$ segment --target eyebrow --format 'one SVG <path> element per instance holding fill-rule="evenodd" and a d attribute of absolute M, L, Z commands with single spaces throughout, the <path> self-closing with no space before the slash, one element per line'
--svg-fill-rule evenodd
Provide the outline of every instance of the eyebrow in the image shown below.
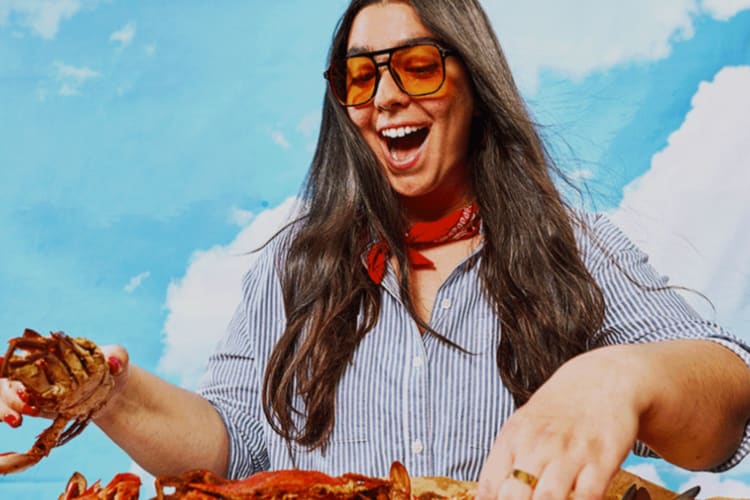
<path fill-rule="evenodd" d="M 424 36 L 422 37 L 417 37 L 406 39 L 390 48 L 393 48 L 414 45 L 422 43 L 431 42 L 440 43 L 436 38 Z M 380 52 L 378 51 L 373 51 L 371 47 L 353 46 L 348 49 L 344 57 L 348 57 L 368 54 L 374 52 Z M 389 50 L 388 48 L 383 50 Z"/>

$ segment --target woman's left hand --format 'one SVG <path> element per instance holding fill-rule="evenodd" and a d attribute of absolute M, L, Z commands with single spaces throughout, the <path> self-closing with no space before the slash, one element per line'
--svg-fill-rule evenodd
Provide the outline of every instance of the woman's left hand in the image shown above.
<path fill-rule="evenodd" d="M 576 499 L 597 499 L 603 497 L 610 481 L 632 448 L 637 436 L 640 416 L 645 409 L 645 401 L 637 389 L 640 370 L 634 365 L 633 358 L 620 352 L 623 345 L 590 351 L 567 362 L 504 424 L 485 462 L 479 481 L 477 500 L 514 499 L 566 499 L 573 492 Z"/>

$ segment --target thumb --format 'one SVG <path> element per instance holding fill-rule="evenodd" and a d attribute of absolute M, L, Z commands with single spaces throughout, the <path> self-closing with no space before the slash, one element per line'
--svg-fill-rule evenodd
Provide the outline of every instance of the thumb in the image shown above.
<path fill-rule="evenodd" d="M 111 374 L 116 377 L 126 372 L 129 364 L 129 356 L 127 350 L 123 347 L 119 345 L 107 345 L 103 346 L 99 346 L 105 358 L 108 362 Z"/>

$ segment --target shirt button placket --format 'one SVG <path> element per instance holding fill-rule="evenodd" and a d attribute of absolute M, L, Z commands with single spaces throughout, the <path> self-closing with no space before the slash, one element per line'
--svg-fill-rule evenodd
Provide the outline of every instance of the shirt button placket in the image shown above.
<path fill-rule="evenodd" d="M 425 444 L 430 439 L 428 427 L 428 396 L 426 392 L 428 371 L 426 354 L 421 344 L 411 358 L 411 373 L 416 406 L 411 416 L 411 439 L 409 443 L 410 461 L 418 475 L 427 475 L 431 472 L 430 465 L 430 457 Z"/>
<path fill-rule="evenodd" d="M 422 454 L 424 450 L 424 446 L 422 441 L 418 439 L 417 439 L 412 442 L 412 453 L 415 455 L 420 455 Z"/>

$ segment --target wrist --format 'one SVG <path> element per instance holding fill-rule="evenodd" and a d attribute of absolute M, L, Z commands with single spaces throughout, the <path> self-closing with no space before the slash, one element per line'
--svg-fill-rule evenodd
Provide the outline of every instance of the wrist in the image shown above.
<path fill-rule="evenodd" d="M 111 392 L 105 405 L 92 416 L 92 420 L 99 425 L 115 418 L 125 407 L 129 399 L 127 395 L 131 384 L 132 374 L 134 367 L 127 365 L 120 368 L 119 372 L 114 375 L 115 381 L 115 385 Z"/>
<path fill-rule="evenodd" d="M 623 409 L 629 409 L 636 418 L 640 421 L 650 412 L 653 400 L 652 391 L 659 385 L 653 380 L 657 375 L 650 365 L 641 344 L 621 344 L 593 349 L 567 361 L 560 369 L 570 371 L 570 376 L 574 376 L 584 384 L 592 384 L 605 389 L 610 393 L 616 396 L 618 401 L 622 401 Z"/>

